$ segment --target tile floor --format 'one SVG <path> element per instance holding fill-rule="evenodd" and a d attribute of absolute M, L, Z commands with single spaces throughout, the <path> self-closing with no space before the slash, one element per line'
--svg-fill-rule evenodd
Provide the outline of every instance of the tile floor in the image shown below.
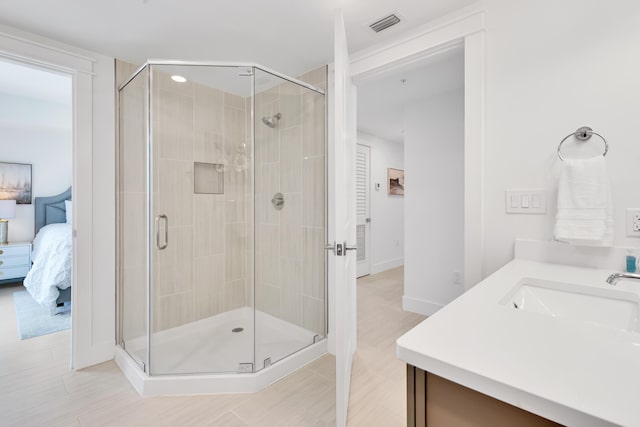
<path fill-rule="evenodd" d="M 22 341 L 18 339 L 12 294 L 22 287 L 4 284 L 0 290 L 0 424 L 4 426 L 92 426 L 101 425 L 124 426 L 335 426 L 335 359 L 330 355 L 326 355 L 261 392 L 250 395 L 223 395 L 147 398 L 139 397 L 112 361 L 76 372 L 69 370 L 70 333 L 66 331 Z M 354 361 L 349 426 L 405 426 L 404 365 L 395 358 L 394 339 L 425 318 L 401 310 L 402 280 L 402 267 L 358 280 L 358 352 Z"/>

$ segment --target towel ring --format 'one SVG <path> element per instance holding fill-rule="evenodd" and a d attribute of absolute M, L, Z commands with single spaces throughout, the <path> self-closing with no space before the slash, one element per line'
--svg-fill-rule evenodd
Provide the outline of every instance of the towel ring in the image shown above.
<path fill-rule="evenodd" d="M 578 129 L 574 132 L 568 135 L 562 139 L 558 146 L 557 153 L 558 156 L 561 161 L 565 161 L 561 154 L 561 148 L 563 143 L 569 138 L 573 136 L 579 141 L 585 142 L 590 139 L 593 134 L 601 138 L 604 144 L 604 148 L 603 157 L 607 155 L 608 149 L 608 143 L 604 137 L 598 133 L 592 130 L 592 128 L 586 126 Z"/>

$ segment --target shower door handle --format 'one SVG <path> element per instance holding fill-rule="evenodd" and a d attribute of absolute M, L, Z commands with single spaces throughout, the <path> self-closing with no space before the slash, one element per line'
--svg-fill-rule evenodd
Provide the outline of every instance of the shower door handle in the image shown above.
<path fill-rule="evenodd" d="M 159 250 L 163 250 L 167 248 L 168 244 L 168 217 L 162 213 L 155 218 L 156 240 L 156 245 Z M 164 219 L 164 243 L 160 244 L 160 221 Z"/>

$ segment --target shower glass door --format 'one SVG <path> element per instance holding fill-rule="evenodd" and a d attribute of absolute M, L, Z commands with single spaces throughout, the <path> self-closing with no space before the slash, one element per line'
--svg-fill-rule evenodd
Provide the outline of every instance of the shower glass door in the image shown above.
<path fill-rule="evenodd" d="M 255 269 L 255 297 L 256 313 L 255 354 L 256 372 L 324 338 L 326 334 L 325 238 L 325 95 L 297 83 L 256 68 L 255 83 L 255 172 L 256 176 L 255 217 L 256 260 Z M 300 77 L 305 81 L 324 90 L 326 83 L 326 67 Z"/>
<path fill-rule="evenodd" d="M 253 68 L 185 65 L 151 65 L 151 146 L 152 160 L 150 221 L 151 225 L 150 354 L 150 373 L 155 375 L 239 372 L 253 372 L 253 343 L 254 314 L 253 305 L 253 215 L 252 134 L 251 115 L 253 80 Z"/>
<path fill-rule="evenodd" d="M 119 91 L 119 132 L 118 163 L 118 234 L 119 320 L 119 343 L 143 370 L 148 366 L 147 334 L 148 330 L 147 302 L 148 262 L 146 242 L 147 238 L 147 123 L 148 71 L 145 67 Z"/>

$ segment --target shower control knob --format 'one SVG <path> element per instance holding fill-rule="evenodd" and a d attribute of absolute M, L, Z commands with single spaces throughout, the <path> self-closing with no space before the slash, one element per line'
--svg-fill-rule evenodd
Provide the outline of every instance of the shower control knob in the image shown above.
<path fill-rule="evenodd" d="M 282 193 L 276 193 L 271 200 L 272 205 L 273 205 L 276 210 L 281 210 L 284 206 L 285 202 L 284 197 Z"/>

